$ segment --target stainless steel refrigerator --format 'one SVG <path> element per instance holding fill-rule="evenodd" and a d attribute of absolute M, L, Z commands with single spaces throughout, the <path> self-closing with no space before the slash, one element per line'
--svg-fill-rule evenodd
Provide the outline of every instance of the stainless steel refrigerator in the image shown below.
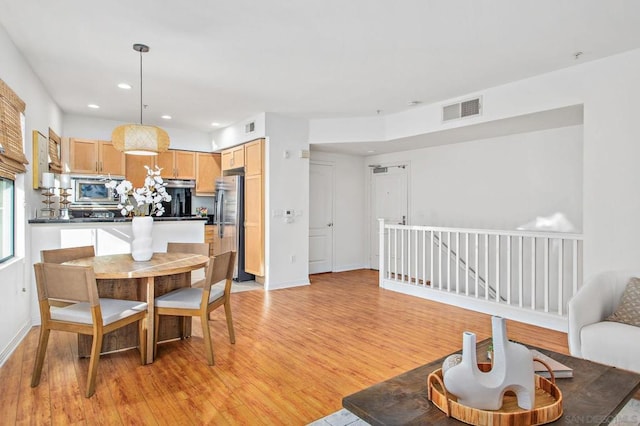
<path fill-rule="evenodd" d="M 234 280 L 239 281 L 246 281 L 255 279 L 254 275 L 250 274 L 245 271 L 244 228 L 244 175 L 235 175 L 231 176 L 226 176 L 216 179 L 216 221 L 218 236 L 223 251 L 236 250 L 236 266 L 234 272 Z"/>

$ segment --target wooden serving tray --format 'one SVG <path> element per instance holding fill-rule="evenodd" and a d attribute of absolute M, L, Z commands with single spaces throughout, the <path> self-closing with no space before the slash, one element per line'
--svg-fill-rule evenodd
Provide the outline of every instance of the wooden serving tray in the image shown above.
<path fill-rule="evenodd" d="M 503 406 L 498 410 L 482 410 L 466 406 L 459 403 L 454 395 L 448 393 L 443 382 L 442 369 L 437 369 L 427 377 L 428 399 L 448 416 L 472 425 L 512 426 L 524 425 L 539 425 L 553 422 L 562 416 L 562 393 L 556 385 L 553 376 L 551 380 L 535 375 L 536 392 L 535 399 L 535 408 L 528 410 L 524 410 L 518 407 L 516 396 L 510 392 L 506 393 L 503 400 Z M 478 364 L 482 371 L 490 371 L 490 363 Z"/>

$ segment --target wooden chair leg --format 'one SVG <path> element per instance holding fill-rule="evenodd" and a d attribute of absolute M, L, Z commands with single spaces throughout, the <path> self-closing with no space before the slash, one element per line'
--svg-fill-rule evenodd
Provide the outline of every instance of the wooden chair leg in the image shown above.
<path fill-rule="evenodd" d="M 147 363 L 146 355 L 147 351 L 147 329 L 145 325 L 145 318 L 138 320 L 139 336 L 139 347 L 141 360 L 141 364 L 144 365 Z"/>
<path fill-rule="evenodd" d="M 232 317 L 230 301 L 231 300 L 227 299 L 224 304 L 225 313 L 227 325 L 228 326 L 229 336 L 231 344 L 235 344 L 235 336 Z"/>
<path fill-rule="evenodd" d="M 159 333 L 159 322 L 160 316 L 157 312 L 157 309 L 154 318 L 154 337 L 153 341 L 154 347 L 154 353 L 153 351 L 154 360 L 157 356 L 158 341 Z"/>
<path fill-rule="evenodd" d="M 100 356 L 101 346 L 102 346 L 103 336 L 102 332 L 98 332 L 93 336 L 93 340 L 91 352 L 91 356 L 90 360 L 88 373 L 87 384 L 86 397 L 89 398 L 94 394 L 95 390 L 95 385 L 97 373 L 97 368 Z"/>
<path fill-rule="evenodd" d="M 205 351 L 207 356 L 208 364 L 213 367 L 214 363 L 214 359 L 212 343 L 208 321 L 208 312 L 205 311 L 201 316 L 203 338 L 205 346 Z"/>
<path fill-rule="evenodd" d="M 32 374 L 31 387 L 36 387 L 39 383 L 43 366 L 43 364 L 46 353 L 50 331 L 50 330 L 43 325 L 41 325 L 38 347 L 34 367 L 33 373 Z"/>

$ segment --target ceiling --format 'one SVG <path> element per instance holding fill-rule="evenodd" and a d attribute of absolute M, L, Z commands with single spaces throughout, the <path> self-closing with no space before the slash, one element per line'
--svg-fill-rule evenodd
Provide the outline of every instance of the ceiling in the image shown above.
<path fill-rule="evenodd" d="M 147 43 L 152 50 L 144 55 L 144 123 L 209 132 L 214 121 L 224 126 L 264 111 L 306 118 L 355 117 L 382 115 L 406 110 L 410 101 L 435 102 L 640 47 L 640 3 L 636 0 L 303 0 L 186 0 L 120 0 L 98 1 L 74 0 L 0 0 L 0 22 L 64 112 L 134 123 L 139 119 L 139 54 L 132 49 L 133 43 Z M 115 87 L 123 81 L 134 87 L 127 91 Z M 163 113 L 173 116 L 171 122 L 160 119 Z M 90 102 L 101 106 L 98 110 L 88 109 Z"/>

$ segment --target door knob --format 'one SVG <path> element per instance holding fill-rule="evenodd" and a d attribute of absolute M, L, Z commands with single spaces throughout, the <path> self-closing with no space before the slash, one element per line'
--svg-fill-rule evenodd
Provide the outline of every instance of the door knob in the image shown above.
<path fill-rule="evenodd" d="M 327 224 L 328 227 L 332 227 L 333 226 L 333 222 L 332 224 L 331 222 Z"/>

